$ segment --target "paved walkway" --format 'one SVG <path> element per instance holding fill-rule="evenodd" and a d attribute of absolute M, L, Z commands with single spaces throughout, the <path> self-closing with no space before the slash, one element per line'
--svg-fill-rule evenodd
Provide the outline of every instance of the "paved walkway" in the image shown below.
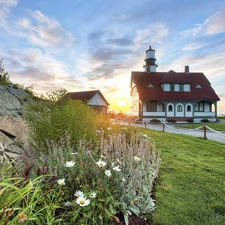
<path fill-rule="evenodd" d="M 167 123 L 167 124 L 164 125 L 164 131 L 167 132 L 172 133 L 181 134 L 204 138 L 204 132 L 203 130 L 191 129 L 179 128 L 175 128 L 175 126 Z M 212 129 L 206 131 L 206 137 L 207 139 L 216 141 L 220 142 L 225 143 L 225 132 L 219 132 Z M 146 127 L 146 128 L 161 131 L 163 131 L 163 124 L 140 124 L 130 123 L 131 126 Z M 129 125 L 128 123 L 124 123 L 125 125 Z M 203 126 L 200 123 L 199 127 Z M 211 125 L 207 126 L 210 127 L 210 126 Z M 223 120 L 222 122 L 224 122 Z"/>

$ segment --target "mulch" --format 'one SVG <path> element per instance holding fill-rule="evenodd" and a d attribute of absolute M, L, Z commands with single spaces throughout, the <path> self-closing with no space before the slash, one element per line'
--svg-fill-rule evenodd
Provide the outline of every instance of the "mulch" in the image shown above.
<path fill-rule="evenodd" d="M 134 214 L 133 213 L 130 217 L 129 215 L 129 225 L 149 225 L 146 220 L 143 220 L 145 219 L 139 217 Z M 114 221 L 113 225 L 125 225 L 125 223 L 122 213 L 118 214 L 115 216 L 119 218 L 118 219 L 121 221 L 119 222 Z"/>

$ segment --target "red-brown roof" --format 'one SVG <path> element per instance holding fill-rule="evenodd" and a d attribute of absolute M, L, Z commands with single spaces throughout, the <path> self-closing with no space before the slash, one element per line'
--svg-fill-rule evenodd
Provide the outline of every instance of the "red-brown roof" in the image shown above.
<path fill-rule="evenodd" d="M 131 77 L 131 86 L 133 82 L 136 85 L 140 100 L 145 101 L 151 100 L 180 101 L 197 101 L 201 100 L 218 101 L 220 100 L 212 87 L 210 83 L 203 73 L 190 73 L 186 74 L 185 72 L 174 72 L 172 69 L 168 72 L 152 72 L 148 73 L 144 72 L 132 72 Z M 179 92 L 163 91 L 161 85 L 165 83 L 182 84 L 190 84 L 191 90 L 190 92 Z M 202 88 L 196 88 L 197 85 L 201 85 Z M 151 83 L 154 87 L 148 87 Z"/>
<path fill-rule="evenodd" d="M 72 98 L 70 99 L 76 100 L 80 100 L 84 102 L 88 102 L 90 100 L 98 93 L 106 103 L 107 105 L 111 105 L 108 102 L 99 90 L 93 90 L 91 91 L 72 92 L 68 92 L 68 95 Z"/>

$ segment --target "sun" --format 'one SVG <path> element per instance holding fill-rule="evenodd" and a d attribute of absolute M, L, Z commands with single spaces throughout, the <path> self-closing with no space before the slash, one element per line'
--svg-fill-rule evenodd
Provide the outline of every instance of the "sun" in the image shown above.
<path fill-rule="evenodd" d="M 125 107 L 126 105 L 126 103 L 124 102 L 120 102 L 119 105 L 119 107 Z"/>

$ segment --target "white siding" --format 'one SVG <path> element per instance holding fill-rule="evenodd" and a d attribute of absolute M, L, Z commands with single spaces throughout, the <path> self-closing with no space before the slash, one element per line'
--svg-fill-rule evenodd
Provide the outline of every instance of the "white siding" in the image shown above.
<path fill-rule="evenodd" d="M 88 101 L 88 105 L 94 105 L 107 106 L 106 102 L 103 100 L 99 93 L 97 93 L 92 97 L 93 98 Z"/>

